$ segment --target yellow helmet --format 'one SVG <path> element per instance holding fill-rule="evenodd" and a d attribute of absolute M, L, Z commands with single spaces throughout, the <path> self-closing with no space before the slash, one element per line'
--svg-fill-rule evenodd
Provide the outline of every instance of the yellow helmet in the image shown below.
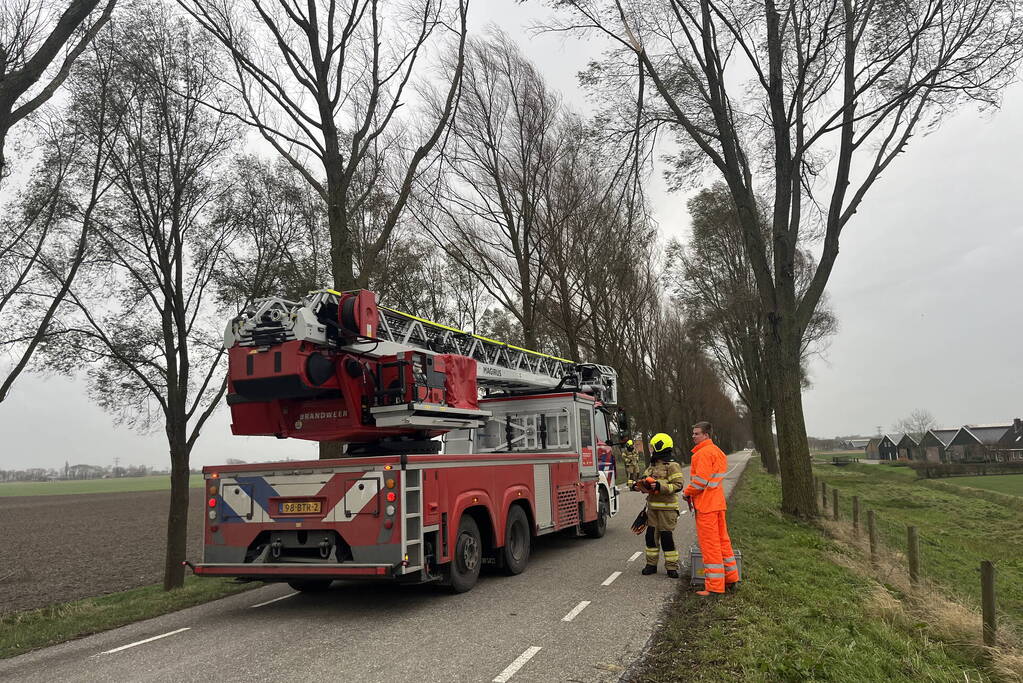
<path fill-rule="evenodd" d="M 657 433 L 650 441 L 653 453 L 658 453 L 673 448 L 673 441 L 671 437 L 664 433 Z"/>
<path fill-rule="evenodd" d="M 632 439 L 628 439 L 630 440 L 627 440 L 626 445 L 631 447 L 632 445 L 633 447 L 634 443 Z"/>

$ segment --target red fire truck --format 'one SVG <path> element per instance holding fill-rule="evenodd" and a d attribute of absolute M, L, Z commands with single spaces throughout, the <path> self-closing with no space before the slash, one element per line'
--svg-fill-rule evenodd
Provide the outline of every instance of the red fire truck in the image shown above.
<path fill-rule="evenodd" d="M 253 304 L 227 326 L 224 345 L 229 349 L 229 402 L 233 434 L 341 442 L 339 458 L 204 467 L 207 498 L 203 561 L 190 565 L 197 575 L 287 582 L 299 591 L 325 590 L 334 579 L 385 579 L 403 582 L 441 582 L 458 593 L 474 586 L 482 565 L 491 564 L 512 575 L 524 571 L 535 537 L 564 530 L 600 538 L 619 504 L 610 445 L 619 429 L 616 373 L 610 367 L 579 363 L 506 344 L 380 306 L 372 292 L 320 290 L 297 302 L 272 297 Z"/>

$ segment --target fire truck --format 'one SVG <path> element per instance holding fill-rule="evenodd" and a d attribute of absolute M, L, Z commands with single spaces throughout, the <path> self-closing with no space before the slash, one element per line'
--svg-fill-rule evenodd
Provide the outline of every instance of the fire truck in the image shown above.
<path fill-rule="evenodd" d="M 458 593 L 472 589 L 484 564 L 514 575 L 525 570 L 534 538 L 562 531 L 599 539 L 619 506 L 611 448 L 624 424 L 617 402 L 617 375 L 611 367 L 575 362 L 479 336 L 379 305 L 375 294 L 365 290 L 344 293 L 325 288 L 295 302 L 272 296 L 254 303 L 228 324 L 224 341 L 229 355 L 228 396 L 234 434 L 333 442 L 337 458 L 204 467 L 206 498 L 203 561 L 189 564 L 197 575 L 288 583 L 298 591 L 323 591 L 336 579 L 388 580 L 411 583 L 437 582 Z"/>

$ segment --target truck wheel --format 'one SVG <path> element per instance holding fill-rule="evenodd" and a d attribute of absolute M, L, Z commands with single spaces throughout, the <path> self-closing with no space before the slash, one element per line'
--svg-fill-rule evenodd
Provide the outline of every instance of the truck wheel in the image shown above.
<path fill-rule="evenodd" d="M 450 585 L 452 591 L 458 593 L 466 592 L 474 586 L 479 576 L 483 557 L 481 536 L 476 521 L 468 514 L 463 514 L 460 521 L 453 556 L 449 565 Z"/>
<path fill-rule="evenodd" d="M 601 488 L 597 514 L 597 518 L 591 522 L 587 522 L 582 525 L 582 529 L 585 535 L 591 538 L 600 538 L 605 535 L 607 527 L 607 520 L 609 516 L 609 505 L 606 492 Z"/>
<path fill-rule="evenodd" d="M 297 579 L 288 581 L 288 585 L 296 591 L 313 593 L 326 591 L 332 583 L 332 579 Z"/>
<path fill-rule="evenodd" d="M 502 550 L 503 566 L 503 571 L 509 575 L 516 575 L 521 573 L 527 565 L 531 550 L 531 534 L 527 516 L 520 505 L 514 505 L 510 507 L 506 523 L 504 545 Z"/>

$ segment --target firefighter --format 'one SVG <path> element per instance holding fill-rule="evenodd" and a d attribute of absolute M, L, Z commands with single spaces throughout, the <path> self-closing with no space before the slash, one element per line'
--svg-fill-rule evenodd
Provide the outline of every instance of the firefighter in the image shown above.
<path fill-rule="evenodd" d="M 636 479 L 639 479 L 641 475 L 639 455 L 635 448 L 634 441 L 630 439 L 626 441 L 625 448 L 621 453 L 622 459 L 626 469 L 630 487 Z"/>
<path fill-rule="evenodd" d="M 705 596 L 715 593 L 720 594 L 725 592 L 726 586 L 738 582 L 739 575 L 725 520 L 726 501 L 722 483 L 728 469 L 726 455 L 712 442 L 712 425 L 708 422 L 698 422 L 692 429 L 692 438 L 695 443 L 691 465 L 691 481 L 682 494 L 689 497 L 695 508 L 697 536 L 705 572 L 704 577 L 704 590 L 697 591 L 698 595 Z"/>
<path fill-rule="evenodd" d="M 679 556 L 672 534 L 679 516 L 678 493 L 684 486 L 684 477 L 681 467 L 672 458 L 673 441 L 666 433 L 658 433 L 649 441 L 651 449 L 650 465 L 630 488 L 647 493 L 645 549 L 646 563 L 641 574 L 648 575 L 656 573 L 661 549 L 664 551 L 666 574 L 672 578 L 679 578 Z"/>

